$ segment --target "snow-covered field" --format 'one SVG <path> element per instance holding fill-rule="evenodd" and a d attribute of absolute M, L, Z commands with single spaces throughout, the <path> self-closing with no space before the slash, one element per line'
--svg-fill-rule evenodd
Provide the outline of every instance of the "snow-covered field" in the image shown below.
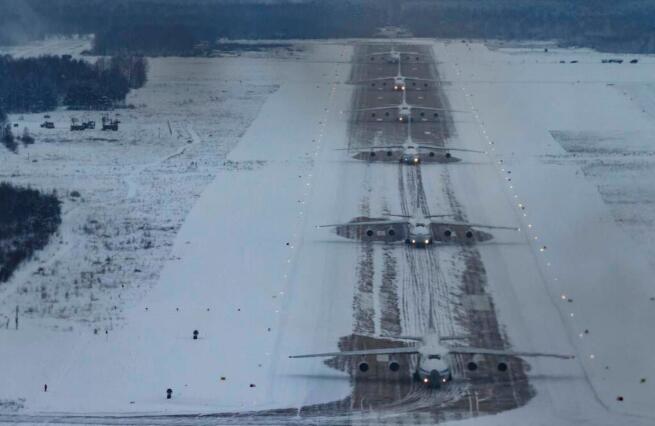
<path fill-rule="evenodd" d="M 230 59 L 188 60 L 169 58 L 150 60 L 150 81 L 146 88 L 131 93 L 127 101 L 136 107 L 108 113 L 122 120 L 119 132 L 100 131 L 102 112 L 55 111 L 49 114 L 56 126 L 55 130 L 42 129 L 43 114 L 14 115 L 9 118 L 18 124 L 17 134 L 27 128 L 37 141 L 35 145 L 20 148 L 17 155 L 4 150 L 0 151 L 0 177 L 16 184 L 33 186 L 45 190 L 56 190 L 63 202 L 64 217 L 61 232 L 47 249 L 17 272 L 13 280 L 0 288 L 3 299 L 0 315 L 14 316 L 15 305 L 19 307 L 20 315 L 35 319 L 42 318 L 41 326 L 71 328 L 73 324 L 104 333 L 120 323 L 125 307 L 142 296 L 157 280 L 162 266 L 169 260 L 173 240 L 192 205 L 220 169 L 234 167 L 225 163 L 226 154 L 236 143 L 258 112 L 266 98 L 278 88 L 273 77 L 237 70 Z M 32 54 L 67 52 L 80 48 L 77 40 L 69 40 L 70 51 L 61 39 L 54 49 L 52 41 L 45 41 L 42 52 L 31 46 L 27 51 Z M 69 132 L 70 117 L 96 121 L 96 130 Z M 255 62 L 249 68 L 257 69 Z"/>
<path fill-rule="evenodd" d="M 350 87 L 336 90 L 349 74 L 349 46 L 322 44 L 306 46 L 307 61 L 252 58 L 188 59 L 151 59 L 150 83 L 127 99 L 136 109 L 120 110 L 120 132 L 68 132 L 69 116 L 100 121 L 94 113 L 51 112 L 57 130 L 40 130 L 41 114 L 10 117 L 35 135 L 37 144 L 20 150 L 18 155 L 2 152 L 3 178 L 16 183 L 57 190 L 63 196 L 65 216 L 61 234 L 41 255 L 25 265 L 2 289 L 2 312 L 12 319 L 16 304 L 20 309 L 20 330 L 2 330 L 1 358 L 18 360 L 5 365 L 0 398 L 10 410 L 22 405 L 29 411 L 115 412 L 239 410 L 327 401 L 344 396 L 349 389 L 347 380 L 317 389 L 312 397 L 296 391 L 303 388 L 302 370 L 285 382 L 275 382 L 277 363 L 290 352 L 275 349 L 288 343 L 277 333 L 296 309 L 303 320 L 288 327 L 309 327 L 318 340 L 322 330 L 334 334 L 333 341 L 350 330 L 350 276 L 341 280 L 345 296 L 316 279 L 336 278 L 319 268 L 335 269 L 320 257 L 301 250 L 305 229 L 314 230 L 315 211 L 328 212 L 333 198 L 316 194 L 317 201 L 305 210 L 305 198 L 314 196 L 311 184 L 317 180 L 334 180 L 330 173 L 314 173 L 315 159 L 330 133 L 341 143 L 345 135 L 345 122 L 338 113 L 350 103 Z M 330 303 L 345 310 L 343 328 L 322 328 L 321 318 L 313 305 Z M 288 291 L 301 294 L 287 302 L 287 288 L 292 277 L 306 287 Z M 173 387 L 176 399 L 165 405 L 165 389 Z M 311 259 L 301 268 L 295 265 L 298 255 Z M 201 333 L 198 342 L 191 339 L 195 329 Z M 78 199 L 69 195 L 73 189 L 82 193 Z M 347 251 L 335 251 L 337 257 L 347 257 Z M 239 140 L 239 149 L 226 156 Z M 246 131 L 256 114 L 260 118 Z"/>
<path fill-rule="evenodd" d="M 91 49 L 92 36 L 86 35 L 71 37 L 52 37 L 42 40 L 38 40 L 12 46 L 0 46 L 0 53 L 10 55 L 14 57 L 36 57 L 44 55 L 70 55 L 77 59 L 82 58 L 82 52 Z"/>
<path fill-rule="evenodd" d="M 286 355 L 335 348 L 339 337 L 352 333 L 353 284 L 356 280 L 358 244 L 345 243 L 314 226 L 354 217 L 364 193 L 376 190 L 395 191 L 396 182 L 385 182 L 385 171 L 367 168 L 332 149 L 347 146 L 347 124 L 340 111 L 349 107 L 352 88 L 344 83 L 349 78 L 351 47 L 348 43 L 307 43 L 300 61 L 275 58 L 151 59 L 150 83 L 128 99 L 137 108 L 121 111 L 122 129 L 116 133 L 66 131 L 71 112 L 55 111 L 56 131 L 39 129 L 42 116 L 11 117 L 34 133 L 38 142 L 15 155 L 0 151 L 0 178 L 56 191 L 65 199 L 62 235 L 0 288 L 0 313 L 12 318 L 16 304 L 21 310 L 19 330 L 0 330 L 0 408 L 23 413 L 192 413 L 297 407 L 344 398 L 350 391 L 349 377 L 318 362 L 291 362 Z M 487 159 L 448 166 L 454 191 L 473 222 L 521 224 L 521 241 L 480 246 L 497 314 L 514 348 L 576 353 L 575 362 L 531 361 L 530 379 L 538 394 L 524 408 L 462 422 L 506 425 L 653 424 L 655 416 L 650 400 L 655 393 L 655 367 L 652 362 L 655 295 L 652 279 L 655 251 L 651 186 L 655 104 L 652 99 L 655 59 L 641 56 L 638 64 L 600 64 L 607 55 L 585 50 L 562 50 L 542 45 L 490 49 L 481 43 L 435 42 L 433 48 L 452 108 L 472 111 L 457 121 L 452 146 L 490 150 Z M 438 210 L 439 166 L 422 168 L 429 202 Z M 370 300 L 375 321 L 379 321 L 380 300 Z M 166 388 L 173 389 L 173 400 L 164 399 Z M 389 198 L 388 205 L 397 207 L 398 198 Z M 81 200 L 69 195 L 78 189 Z"/>

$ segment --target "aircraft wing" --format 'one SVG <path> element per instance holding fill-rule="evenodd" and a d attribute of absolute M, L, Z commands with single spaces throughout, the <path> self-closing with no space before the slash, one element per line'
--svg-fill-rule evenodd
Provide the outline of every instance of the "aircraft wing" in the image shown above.
<path fill-rule="evenodd" d="M 517 231 L 521 229 L 517 227 L 503 226 L 499 226 L 479 224 L 474 223 L 462 222 L 438 222 L 437 225 L 448 225 L 459 226 L 457 225 L 473 227 L 477 228 L 492 229 L 514 230 Z"/>
<path fill-rule="evenodd" d="M 387 52 L 383 52 L 371 53 L 366 56 L 378 56 L 391 55 L 393 52 L 389 51 Z M 400 54 L 401 55 L 422 55 L 422 54 L 418 52 L 414 52 L 398 51 L 400 52 L 394 52 Z"/>
<path fill-rule="evenodd" d="M 423 106 L 411 105 L 412 110 L 413 109 L 419 109 L 433 111 L 443 111 L 456 112 L 460 112 L 464 113 L 469 111 L 460 110 L 456 110 L 444 108 L 427 107 Z"/>
<path fill-rule="evenodd" d="M 486 153 L 483 151 L 475 150 L 459 148 L 455 148 L 443 147 L 432 145 L 420 144 L 415 145 L 419 148 L 424 149 L 430 149 L 448 151 L 468 152 L 481 153 Z"/>
<path fill-rule="evenodd" d="M 371 53 L 366 56 L 390 56 L 394 54 L 394 53 L 401 54 L 401 55 L 406 53 L 404 52 L 395 52 L 389 51 L 385 52 L 381 52 Z"/>
<path fill-rule="evenodd" d="M 415 354 L 419 351 L 414 347 L 397 347 L 393 348 L 377 349 L 346 351 L 298 355 L 292 355 L 288 358 L 306 358 L 317 357 L 354 356 L 379 355 L 406 354 Z"/>
<path fill-rule="evenodd" d="M 388 105 L 390 106 L 374 107 L 369 107 L 356 109 L 353 111 L 370 111 L 381 110 L 398 109 L 399 107 L 399 105 Z"/>
<path fill-rule="evenodd" d="M 356 151 L 367 151 L 375 149 L 401 149 L 404 147 L 401 145 L 384 145 L 382 146 L 373 146 L 358 148 L 343 149 L 343 150 Z"/>
<path fill-rule="evenodd" d="M 358 84 L 370 82 L 379 81 L 393 80 L 395 78 L 391 76 L 388 77 L 383 77 L 367 79 L 355 81 L 352 83 L 357 84 Z"/>
<path fill-rule="evenodd" d="M 403 225 L 408 223 L 406 220 L 402 221 L 383 220 L 381 221 L 370 221 L 350 222 L 346 223 L 334 224 L 321 225 L 318 227 L 334 227 L 345 226 L 343 227 L 350 226 L 364 226 L 387 225 L 391 225 L 396 224 Z"/>
<path fill-rule="evenodd" d="M 455 354 L 477 354 L 484 355 L 505 356 L 528 357 L 546 357 L 564 359 L 574 359 L 575 355 L 537 352 L 507 351 L 502 350 L 468 347 L 450 347 L 448 352 Z"/>
<path fill-rule="evenodd" d="M 438 83 L 442 82 L 440 80 L 428 79 L 416 77 L 409 77 L 405 76 L 405 80 L 409 80 L 421 81 Z"/>

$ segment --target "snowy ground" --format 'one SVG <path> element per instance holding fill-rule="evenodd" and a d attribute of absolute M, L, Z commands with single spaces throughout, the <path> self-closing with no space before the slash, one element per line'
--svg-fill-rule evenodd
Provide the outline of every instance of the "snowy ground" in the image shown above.
<path fill-rule="evenodd" d="M 161 268 L 169 258 L 174 238 L 191 207 L 207 185 L 221 169 L 234 167 L 225 163 L 226 154 L 236 143 L 258 112 L 266 98 L 279 87 L 252 62 L 250 76 L 240 66 L 237 71 L 231 59 L 184 60 L 177 58 L 151 59 L 150 81 L 146 87 L 130 94 L 127 102 L 137 107 L 109 113 L 122 120 L 119 132 L 103 132 L 99 130 L 102 113 L 59 110 L 49 114 L 56 126 L 55 130 L 42 129 L 43 114 L 11 115 L 19 135 L 26 127 L 38 142 L 34 145 L 20 148 L 17 155 L 4 150 L 0 151 L 0 176 L 5 180 L 46 190 L 56 190 L 63 202 L 64 217 L 61 231 L 50 246 L 19 270 L 11 282 L 0 289 L 3 299 L 0 315 L 12 316 L 17 305 L 21 316 L 43 320 L 41 326 L 71 328 L 73 324 L 102 332 L 113 329 L 122 319 L 125 307 L 142 296 L 158 279 Z M 96 121 L 96 130 L 69 132 L 70 117 Z M 28 53 L 67 52 L 64 41 L 59 41 L 56 49 L 46 40 L 43 52 L 31 46 Z M 69 40 L 71 52 L 78 48 L 78 40 Z"/>
<path fill-rule="evenodd" d="M 23 44 L 11 46 L 0 46 L 0 53 L 10 55 L 14 57 L 36 57 L 44 55 L 70 55 L 76 58 L 82 58 L 82 52 L 90 49 L 92 40 L 91 36 L 85 36 L 67 37 L 52 37 L 42 40 L 33 41 Z"/>
<path fill-rule="evenodd" d="M 306 47 L 307 61 L 254 58 L 186 59 L 152 59 L 149 84 L 127 99 L 137 109 L 120 111 L 121 129 L 118 133 L 92 132 L 72 133 L 67 130 L 69 116 L 100 119 L 93 113 L 52 112 L 57 130 L 40 130 L 41 115 L 10 117 L 33 133 L 38 143 L 13 154 L 2 152 L 3 178 L 16 183 L 57 190 L 65 198 L 63 232 L 48 249 L 24 266 L 2 290 L 2 312 L 13 320 L 15 305 L 20 307 L 20 330 L 3 330 L 2 358 L 23 360 L 3 373 L 5 383 L 0 396 L 9 410 L 23 404 L 29 411 L 209 411 L 296 405 L 340 398 L 349 390 L 348 381 L 333 382 L 333 393 L 323 386 L 312 395 L 294 391 L 304 386 L 303 371 L 294 371 L 287 383 L 274 381 L 277 363 L 292 351 L 275 349 L 290 344 L 277 333 L 296 309 L 301 322 L 288 325 L 333 333 L 332 341 L 349 331 L 350 276 L 340 279 L 344 298 L 331 285 L 335 264 L 302 250 L 305 229 L 314 231 L 314 219 L 328 211 L 333 198 L 313 194 L 311 184 L 317 180 L 335 181 L 331 172 L 315 174 L 315 156 L 324 149 L 327 132 L 343 139 L 346 127 L 338 112 L 349 104 L 351 87 L 335 90 L 348 75 L 349 46 L 326 44 Z M 324 329 L 322 321 L 332 321 L 330 307 L 338 305 L 344 328 Z M 286 291 L 292 278 L 308 291 L 287 302 Z M 175 390 L 176 401 L 167 405 L 162 397 L 169 386 Z M 303 213 L 306 197 L 318 199 Z M 348 252 L 334 249 L 335 258 L 347 258 Z M 300 268 L 295 262 L 299 256 L 311 259 Z M 190 339 L 195 328 L 201 332 L 199 342 Z M 314 308 L 321 303 L 326 309 L 322 318 Z M 80 201 L 69 195 L 72 189 L 82 193 Z M 258 112 L 260 118 L 243 134 Z M 239 140 L 239 149 L 226 156 Z M 326 122 L 336 114 L 329 129 Z"/>
<path fill-rule="evenodd" d="M 385 182 L 389 175 L 343 159 L 333 148 L 347 146 L 347 125 L 340 111 L 349 107 L 352 87 L 342 84 L 349 78 L 350 45 L 333 43 L 309 43 L 302 60 L 244 58 L 152 60 L 151 82 L 129 98 L 137 109 L 121 111 L 124 126 L 117 134 L 89 133 L 74 135 L 65 130 L 70 112 L 54 112 L 57 131 L 39 130 L 40 116 L 24 116 L 20 126 L 33 128 L 38 143 L 14 155 L 0 152 L 0 177 L 14 182 L 55 189 L 66 197 L 62 236 L 0 289 L 0 311 L 11 318 L 16 305 L 22 306 L 20 330 L 0 330 L 1 408 L 22 413 L 191 413 L 297 407 L 344 398 L 351 391 L 347 376 L 318 362 L 289 362 L 288 354 L 335 348 L 338 338 L 352 332 L 352 307 L 358 248 L 314 227 L 355 216 L 365 191 L 390 190 L 397 182 Z M 463 424 L 652 424 L 655 418 L 650 400 L 655 391 L 651 324 L 655 321 L 655 291 L 652 284 L 655 212 L 650 203 L 653 143 L 653 58 L 641 57 L 639 64 L 600 64 L 605 55 L 586 50 L 544 50 L 544 45 L 489 49 L 485 44 L 436 42 L 433 48 L 452 108 L 472 111 L 456 123 L 456 135 L 448 145 L 491 151 L 485 160 L 449 166 L 452 186 L 472 222 L 519 222 L 523 233 L 520 242 L 480 247 L 499 320 L 515 349 L 576 352 L 576 362 L 531 361 L 530 381 L 538 395 L 524 407 L 499 415 L 465 420 Z M 423 168 L 427 196 L 436 210 L 440 207 L 438 168 Z M 397 207 L 398 198 L 389 198 L 372 209 Z M 379 301 L 371 300 L 377 330 L 379 326 Z M 73 201 L 68 192 L 79 189 L 83 200 Z M 163 399 L 168 387 L 174 389 L 173 401 Z M 191 340 L 192 330 L 199 330 L 199 341 Z"/>
<path fill-rule="evenodd" d="M 653 105 L 647 94 L 652 90 L 654 59 L 641 56 L 639 64 L 601 64 L 606 55 L 586 50 L 544 50 L 544 46 L 491 50 L 482 44 L 438 43 L 433 47 L 445 79 L 452 81 L 450 101 L 456 107 L 471 109 L 472 124 L 458 124 L 459 143 L 472 147 L 488 146 L 490 166 L 456 169 L 460 176 L 454 179 L 457 194 L 469 194 L 470 207 L 476 207 L 487 219 L 505 217 L 521 221 L 528 246 L 489 247 L 482 252 L 499 315 L 514 346 L 576 352 L 579 358 L 574 365 L 557 366 L 558 375 L 542 374 L 547 363 L 531 362 L 537 397 L 524 408 L 494 418 L 501 424 L 524 424 L 527 415 L 545 424 L 652 424 L 654 417 L 651 400 L 655 392 L 655 368 L 650 360 L 653 349 L 651 325 L 655 319 L 655 290 L 653 286 L 653 213 L 648 182 L 652 181 L 653 125 Z"/>

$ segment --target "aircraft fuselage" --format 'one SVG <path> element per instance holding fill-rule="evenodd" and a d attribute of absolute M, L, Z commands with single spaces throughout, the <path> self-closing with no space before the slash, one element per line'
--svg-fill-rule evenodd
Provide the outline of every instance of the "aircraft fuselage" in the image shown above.
<path fill-rule="evenodd" d="M 426 248 L 430 246 L 433 242 L 433 240 L 430 222 L 428 221 L 415 221 L 417 222 L 412 221 L 409 225 L 408 235 L 405 241 L 405 243 L 414 247 L 419 248 Z"/>
<path fill-rule="evenodd" d="M 438 388 L 452 380 L 452 375 L 449 364 L 445 361 L 446 354 L 424 354 L 422 352 L 419 356 L 419 360 L 417 370 L 414 375 L 415 380 L 418 380 L 422 383 L 432 388 Z"/>

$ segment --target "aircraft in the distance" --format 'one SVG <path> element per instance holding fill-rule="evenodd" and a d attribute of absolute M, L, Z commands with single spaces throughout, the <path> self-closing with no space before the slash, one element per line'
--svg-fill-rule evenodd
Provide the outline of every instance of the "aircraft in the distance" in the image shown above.
<path fill-rule="evenodd" d="M 451 346 L 444 344 L 445 340 L 436 335 L 430 335 L 423 337 L 414 337 L 402 336 L 398 339 L 417 341 L 417 346 L 400 346 L 391 348 L 332 352 L 290 356 L 289 358 L 331 357 L 360 357 L 358 364 L 359 373 L 366 373 L 369 369 L 369 365 L 364 357 L 368 356 L 389 355 L 388 368 L 394 372 L 400 371 L 400 364 L 397 359 L 401 356 L 418 355 L 417 369 L 413 374 L 414 378 L 433 388 L 438 388 L 453 379 L 452 368 L 453 356 L 464 354 L 474 356 L 466 363 L 466 368 L 470 371 L 477 370 L 482 357 L 489 356 L 501 358 L 497 362 L 496 367 L 498 371 L 505 372 L 509 368 L 506 357 L 546 357 L 564 359 L 574 359 L 574 355 L 537 352 L 511 351 L 461 346 Z"/>
<path fill-rule="evenodd" d="M 356 148 L 344 149 L 352 152 L 367 153 L 366 159 L 370 161 L 383 161 L 396 160 L 408 165 L 417 165 L 424 161 L 443 162 L 457 161 L 451 154 L 451 152 L 460 152 L 485 153 L 482 151 L 458 148 L 443 147 L 427 144 L 416 144 L 409 139 L 402 144 L 388 145 L 371 146 L 364 148 Z"/>
<path fill-rule="evenodd" d="M 419 248 L 425 248 L 435 243 L 468 243 L 486 241 L 493 237 L 489 234 L 476 229 L 495 229 L 520 231 L 519 227 L 498 226 L 452 221 L 436 221 L 432 219 L 453 215 L 425 215 L 418 213 L 413 216 L 408 215 L 390 214 L 385 218 L 370 220 L 357 220 L 345 223 L 324 225 L 318 227 L 337 227 L 337 233 L 346 238 L 390 243 L 402 241 L 409 245 Z"/>
<path fill-rule="evenodd" d="M 420 90 L 429 88 L 431 83 L 436 84 L 440 82 L 437 80 L 405 76 L 401 72 L 401 65 L 399 61 L 397 74 L 395 76 L 383 77 L 362 80 L 354 83 L 365 83 L 370 85 L 375 88 L 377 87 L 384 88 L 390 87 L 395 91 L 401 91 L 408 90 L 408 88 Z M 390 84 L 386 85 L 388 81 Z M 412 84 L 408 84 L 409 81 Z"/>
<path fill-rule="evenodd" d="M 371 61 L 375 61 L 379 57 L 385 58 L 387 63 L 399 63 L 402 59 L 403 55 L 409 58 L 414 57 L 417 62 L 421 55 L 419 52 L 415 52 L 401 51 L 396 50 L 394 46 L 392 46 L 391 50 L 386 52 L 379 52 L 373 53 L 369 55 Z"/>
<path fill-rule="evenodd" d="M 381 145 L 376 145 L 359 148 L 343 148 L 337 150 L 345 150 L 358 153 L 363 153 L 366 158 L 359 158 L 371 161 L 399 161 L 408 165 L 417 165 L 424 161 L 439 162 L 447 162 L 458 161 L 452 157 L 451 152 L 457 152 L 486 153 L 482 151 L 468 149 L 444 147 L 430 144 L 418 143 L 414 143 L 411 136 L 411 123 L 409 123 L 407 140 L 403 144 Z"/>
<path fill-rule="evenodd" d="M 415 119 L 412 115 L 412 111 L 415 110 L 419 111 L 418 116 L 421 121 L 427 121 L 429 116 L 425 113 L 432 113 L 432 118 L 437 118 L 440 112 L 448 111 L 451 112 L 466 112 L 464 111 L 454 110 L 445 108 L 425 107 L 426 106 L 410 105 L 406 99 L 406 91 L 402 91 L 402 103 L 395 105 L 391 105 L 379 107 L 368 107 L 355 109 L 355 111 L 362 112 L 370 112 L 370 117 L 378 121 L 383 121 L 385 117 L 391 117 L 391 112 L 395 109 L 397 112 L 397 120 L 401 122 L 408 122 Z"/>

